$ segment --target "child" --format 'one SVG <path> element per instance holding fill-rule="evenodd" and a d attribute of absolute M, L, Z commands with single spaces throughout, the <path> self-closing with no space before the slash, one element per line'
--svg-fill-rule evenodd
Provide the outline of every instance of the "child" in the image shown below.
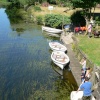
<path fill-rule="evenodd" d="M 81 69 L 82 72 L 81 77 L 81 82 L 82 82 L 85 80 L 86 70 L 85 73 L 83 69 Z"/>
<path fill-rule="evenodd" d="M 85 77 L 86 77 L 90 78 L 90 74 L 91 70 L 90 67 L 86 69 L 86 73 Z"/>
<path fill-rule="evenodd" d="M 80 63 L 82 66 L 83 71 L 84 69 L 84 74 L 86 70 L 86 58 L 84 56 Z"/>

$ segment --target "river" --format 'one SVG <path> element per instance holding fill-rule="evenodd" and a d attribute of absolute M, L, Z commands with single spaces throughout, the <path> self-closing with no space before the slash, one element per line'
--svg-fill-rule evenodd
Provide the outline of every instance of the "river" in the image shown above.
<path fill-rule="evenodd" d="M 69 68 L 62 70 L 57 66 L 53 63 L 50 57 L 52 52 L 49 47 L 48 42 L 54 40 L 59 41 L 59 38 L 54 38 L 49 36 L 44 33 L 42 33 L 41 26 L 33 24 L 26 23 L 12 24 L 11 24 L 9 19 L 6 13 L 4 8 L 0 8 L 0 100 L 69 100 L 70 96 L 70 92 L 75 89 L 76 85 L 75 80 L 74 82 L 73 76 Z M 72 81 L 69 80 L 69 76 L 70 78 Z"/>

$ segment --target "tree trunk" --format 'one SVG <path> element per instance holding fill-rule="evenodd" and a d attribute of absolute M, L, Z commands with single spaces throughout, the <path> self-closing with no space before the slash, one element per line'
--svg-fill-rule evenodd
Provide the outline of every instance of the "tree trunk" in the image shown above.
<path fill-rule="evenodd" d="M 89 13 L 89 20 L 90 22 L 91 14 L 91 7 L 89 10 L 90 15 Z"/>
<path fill-rule="evenodd" d="M 94 18 L 95 7 L 94 6 L 93 17 Z"/>
<path fill-rule="evenodd" d="M 86 28 L 87 28 L 89 23 L 87 15 L 85 18 L 86 22 Z M 89 34 L 88 33 L 87 29 L 85 35 Z"/>

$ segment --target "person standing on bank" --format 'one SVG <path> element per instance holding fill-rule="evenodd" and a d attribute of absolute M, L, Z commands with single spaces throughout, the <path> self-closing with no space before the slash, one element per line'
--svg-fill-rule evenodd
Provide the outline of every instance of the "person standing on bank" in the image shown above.
<path fill-rule="evenodd" d="M 90 22 L 87 29 L 88 31 L 88 37 L 91 38 L 92 28 L 92 23 Z"/>
<path fill-rule="evenodd" d="M 80 63 L 82 66 L 83 71 L 84 69 L 84 74 L 86 70 L 86 58 L 84 56 Z"/>
<path fill-rule="evenodd" d="M 81 82 L 83 83 L 85 81 L 86 71 L 85 73 L 83 69 L 81 69 L 82 73 L 81 74 Z"/>
<path fill-rule="evenodd" d="M 85 77 L 85 83 L 84 83 L 81 85 L 80 86 L 78 90 L 77 91 L 77 92 L 81 90 L 83 90 L 83 95 L 82 100 L 91 100 L 92 90 L 91 91 L 92 85 L 92 84 L 93 83 L 89 82 L 89 78 L 87 77 Z"/>

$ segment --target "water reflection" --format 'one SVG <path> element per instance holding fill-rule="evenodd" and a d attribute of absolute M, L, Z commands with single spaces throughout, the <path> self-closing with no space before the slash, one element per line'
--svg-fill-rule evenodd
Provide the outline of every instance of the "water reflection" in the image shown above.
<path fill-rule="evenodd" d="M 53 61 L 51 61 L 52 68 L 60 75 L 63 77 L 63 70 L 58 66 L 53 63 Z"/>
<path fill-rule="evenodd" d="M 49 35 L 48 33 L 43 31 L 42 33 L 43 37 L 47 39 L 47 42 L 54 41 L 59 41 L 60 37 L 56 36 Z"/>
<path fill-rule="evenodd" d="M 61 76 L 61 78 L 70 82 L 70 84 L 72 84 L 76 90 L 78 88 L 75 82 L 76 82 L 74 76 L 73 78 L 71 70 L 69 66 L 70 65 L 65 66 L 63 70 L 58 66 L 56 65 L 52 62 L 51 61 L 52 67 L 55 71 L 56 72 Z"/>
<path fill-rule="evenodd" d="M 50 98 L 50 100 L 64 100 L 65 98 L 68 100 L 69 100 L 69 95 L 72 90 L 75 89 L 75 88 L 70 80 L 71 74 L 70 75 L 66 72 L 67 70 L 66 68 L 63 72 L 63 78 L 53 70 L 54 65 L 51 64 L 51 57 L 50 59 L 51 52 L 49 52 L 49 48 L 50 50 L 47 40 L 48 39 L 52 40 L 50 41 L 56 40 L 58 41 L 59 39 L 52 38 L 46 37 L 43 34 L 41 30 L 41 27 L 36 25 L 23 23 L 10 25 L 9 20 L 5 12 L 5 9 L 0 9 L 0 18 L 2 18 L 2 20 L 0 20 L 0 100 L 47 100 Z M 16 31 L 17 28 L 23 28 L 24 30 L 20 32 L 19 33 L 21 33 L 19 37 L 18 33 L 18 31 Z M 4 21 L 5 21 L 5 23 L 1 22 Z M 68 78 L 67 76 L 69 76 L 69 80 Z M 14 27 L 15 30 L 13 30 Z M 5 26 L 6 24 L 6 28 Z"/>

